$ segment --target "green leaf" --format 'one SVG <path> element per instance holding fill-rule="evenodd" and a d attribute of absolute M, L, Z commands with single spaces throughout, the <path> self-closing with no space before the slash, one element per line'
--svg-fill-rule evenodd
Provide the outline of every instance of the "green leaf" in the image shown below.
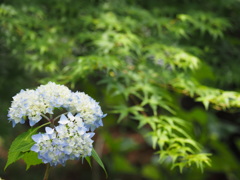
<path fill-rule="evenodd" d="M 43 163 L 41 159 L 38 159 L 38 153 L 31 151 L 30 152 L 26 152 L 23 156 L 22 158 L 25 162 L 27 165 L 26 170 L 27 170 L 29 169 L 31 165 L 37 165 Z"/>
<path fill-rule="evenodd" d="M 119 122 L 121 122 L 124 118 L 128 116 L 128 114 L 133 113 L 131 114 L 137 115 L 139 111 L 143 111 L 143 108 L 142 107 L 137 105 L 135 106 L 128 107 L 128 106 L 121 104 L 123 105 L 115 106 L 114 109 L 116 109 L 111 112 L 114 113 L 119 113 L 120 115 L 118 121 Z"/>
<path fill-rule="evenodd" d="M 92 152 L 92 156 L 100 166 L 101 166 L 104 171 L 106 175 L 107 178 L 108 176 L 108 175 L 103 163 L 95 150 L 93 148 Z"/>
<path fill-rule="evenodd" d="M 91 168 L 92 168 L 91 161 L 90 157 L 88 156 L 84 158 L 86 159 L 86 160 Z"/>
<path fill-rule="evenodd" d="M 33 137 L 31 136 L 37 132 L 37 130 L 46 125 L 50 123 L 46 123 L 38 127 L 29 129 L 28 131 L 23 133 L 20 135 L 13 141 L 9 150 L 7 163 L 6 164 L 4 170 L 11 164 L 15 162 L 21 158 L 23 157 L 23 153 L 28 152 L 30 149 L 34 144 L 34 142 L 31 137 Z"/>

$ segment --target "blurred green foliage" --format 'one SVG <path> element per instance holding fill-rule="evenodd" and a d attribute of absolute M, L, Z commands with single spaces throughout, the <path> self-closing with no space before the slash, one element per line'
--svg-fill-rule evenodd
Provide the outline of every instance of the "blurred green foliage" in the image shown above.
<path fill-rule="evenodd" d="M 160 1 L 154 0 L 145 1 L 141 0 L 99 0 L 83 1 L 63 0 L 33 1 L 25 0 L 19 1 L 13 0 L 0 3 L 0 69 L 1 117 L 0 134 L 3 138 L 0 151 L 2 155 L 1 168 L 7 159 L 4 153 L 9 145 L 8 141 L 15 135 L 22 131 L 21 126 L 12 130 L 6 119 L 7 109 L 10 104 L 11 97 L 22 89 L 34 87 L 40 83 L 54 81 L 87 93 L 99 101 L 108 115 L 104 122 L 104 127 L 99 130 L 96 140 L 96 150 L 101 153 L 111 179 L 194 179 L 218 179 L 237 180 L 240 175 L 238 170 L 240 166 L 240 120 L 239 113 L 240 101 L 238 69 L 240 62 L 240 39 L 239 35 L 240 23 L 239 15 L 240 7 L 240 0 L 203 1 L 177 0 Z M 95 180 L 105 178 L 99 169 L 92 167 L 96 175 L 91 176 Z M 56 169 L 51 179 L 68 179 Z M 9 168 L 6 173 L 1 171 L 0 177 L 13 178 Z M 31 175 L 35 173 L 37 168 L 24 174 Z M 76 174 L 72 170 L 66 169 L 66 174 Z M 83 178 L 89 177 L 84 168 L 85 175 L 77 175 Z M 194 167 L 205 168 L 204 173 Z M 183 173 L 179 175 L 179 170 L 173 167 L 178 167 Z"/>

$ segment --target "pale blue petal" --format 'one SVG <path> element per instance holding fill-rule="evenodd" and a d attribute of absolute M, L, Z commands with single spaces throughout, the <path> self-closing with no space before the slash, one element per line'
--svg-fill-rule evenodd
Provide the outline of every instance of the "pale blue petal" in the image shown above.
<path fill-rule="evenodd" d="M 67 117 L 63 114 L 62 113 L 60 120 L 59 119 L 59 124 L 67 124 L 69 121 Z"/>
<path fill-rule="evenodd" d="M 90 138 L 91 138 L 96 134 L 92 132 L 93 133 L 88 133 L 90 134 Z"/>
<path fill-rule="evenodd" d="M 75 115 L 75 118 L 81 118 L 81 117 L 80 113 L 79 113 Z"/>
<path fill-rule="evenodd" d="M 39 148 L 36 144 L 31 147 L 31 151 L 38 152 L 39 150 Z"/>
<path fill-rule="evenodd" d="M 15 127 L 16 123 L 13 119 L 12 122 L 12 126 Z"/>
<path fill-rule="evenodd" d="M 39 143 L 42 137 L 42 134 L 36 134 L 32 136 L 32 139 L 37 143 Z"/>
<path fill-rule="evenodd" d="M 67 115 L 70 120 L 73 121 L 75 118 L 71 112 L 67 112 L 69 113 Z"/>
<path fill-rule="evenodd" d="M 29 118 L 29 122 L 30 126 L 34 126 L 36 123 L 36 122 L 30 119 Z"/>
<path fill-rule="evenodd" d="M 53 134 L 54 131 L 55 130 L 49 127 L 45 127 L 45 130 L 47 134 Z"/>

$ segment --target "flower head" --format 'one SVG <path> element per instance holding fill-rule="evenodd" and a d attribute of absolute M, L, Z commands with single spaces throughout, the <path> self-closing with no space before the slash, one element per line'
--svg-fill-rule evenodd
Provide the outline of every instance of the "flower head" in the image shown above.
<path fill-rule="evenodd" d="M 24 123 L 28 117 L 30 126 L 32 126 L 42 119 L 42 116 L 48 114 L 53 114 L 54 109 L 58 108 L 62 108 L 70 112 L 76 113 L 80 113 L 80 116 L 86 124 L 89 129 L 93 130 L 98 127 L 103 125 L 102 122 L 102 118 L 105 117 L 98 103 L 93 99 L 89 96 L 84 93 L 80 92 L 73 92 L 63 85 L 58 85 L 52 82 L 47 83 L 49 84 L 39 86 L 36 90 L 23 90 L 14 97 L 10 108 L 8 114 L 9 120 L 12 121 L 14 127 L 18 123 Z"/>
<path fill-rule="evenodd" d="M 71 92 L 66 86 L 62 85 L 58 85 L 52 82 L 47 83 L 49 84 L 39 86 L 36 90 L 36 91 L 41 99 L 43 100 L 46 105 L 48 109 L 48 113 L 53 114 L 53 109 L 56 108 L 62 107 L 64 108 L 68 108 L 68 103 L 70 96 Z"/>
<path fill-rule="evenodd" d="M 82 92 L 75 92 L 77 93 L 72 93 L 70 98 L 69 109 L 71 112 L 75 112 L 79 113 L 82 119 L 83 119 L 87 126 L 89 128 L 93 131 L 98 127 L 103 125 L 102 122 L 102 118 L 106 116 L 107 115 L 104 115 L 98 103 L 92 98 L 86 94 Z"/>
<path fill-rule="evenodd" d="M 39 158 L 45 163 L 50 163 L 50 165 L 55 166 L 59 164 L 65 165 L 66 160 L 76 160 L 82 157 L 91 156 L 92 146 L 93 140 L 91 139 L 95 133 L 87 132 L 87 128 L 85 127 L 83 122 L 79 115 L 74 116 L 70 113 L 66 116 L 62 115 L 60 122 L 59 120 L 59 125 L 53 128 L 45 127 L 45 133 L 40 133 L 32 136 L 32 139 L 37 143 L 32 146 L 31 150 L 37 152 Z"/>
<path fill-rule="evenodd" d="M 25 121 L 25 117 L 28 117 L 30 125 L 31 126 L 32 126 L 36 123 L 41 120 L 41 113 L 45 113 L 46 111 L 46 105 L 43 101 L 43 100 L 39 98 L 38 94 L 33 90 L 25 90 L 27 91 L 21 90 L 20 93 L 19 93 L 13 97 L 13 100 L 10 108 L 8 114 L 9 120 L 12 121 L 14 127 L 17 123 L 19 123 L 23 124 Z"/>

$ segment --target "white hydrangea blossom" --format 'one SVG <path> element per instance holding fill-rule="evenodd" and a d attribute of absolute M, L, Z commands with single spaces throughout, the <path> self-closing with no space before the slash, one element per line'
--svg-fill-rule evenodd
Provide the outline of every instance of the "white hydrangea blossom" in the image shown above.
<path fill-rule="evenodd" d="M 80 113 L 81 116 L 89 129 L 93 130 L 98 127 L 103 125 L 102 122 L 102 118 L 106 116 L 102 112 L 101 108 L 97 102 L 89 96 L 84 93 L 80 92 L 73 92 L 69 90 L 66 86 L 62 85 L 58 85 L 52 82 L 47 83 L 49 84 L 39 86 L 36 90 L 23 90 L 15 96 L 13 97 L 13 101 L 9 110 L 8 116 L 10 121 L 12 121 L 14 127 L 18 123 L 24 123 L 26 118 L 28 118 L 30 126 L 32 126 L 42 119 L 42 116 L 46 114 L 53 114 L 54 108 L 64 108 L 68 111 L 75 113 Z"/>
<path fill-rule="evenodd" d="M 80 113 L 81 118 L 83 118 L 83 119 L 86 124 L 92 131 L 96 128 L 103 125 L 102 122 L 102 118 L 106 116 L 102 112 L 101 108 L 97 102 L 92 98 L 86 94 L 82 92 L 75 92 L 77 93 L 72 93 L 70 99 L 69 110 L 72 112 L 76 112 Z"/>
<path fill-rule="evenodd" d="M 26 115 L 29 119 L 30 126 L 32 126 L 36 123 L 41 120 L 41 113 L 46 113 L 46 105 L 43 101 L 43 100 L 39 98 L 38 94 L 33 90 L 25 90 L 27 91 L 21 90 L 20 93 L 19 93 L 13 97 L 13 100 L 10 108 L 8 114 L 9 120 L 12 121 L 14 127 L 17 123 L 19 123 L 23 124 L 25 121 L 25 120 Z"/>
<path fill-rule="evenodd" d="M 88 129 L 85 126 L 79 114 L 75 116 L 68 112 L 68 116 L 62 115 L 60 120 L 59 125 L 53 128 L 47 127 L 45 129 L 46 133 L 40 133 L 32 136 L 32 139 L 37 143 L 32 146 L 31 150 L 37 152 L 40 160 L 41 158 L 44 163 L 50 163 L 50 165 L 55 166 L 59 164 L 65 165 L 66 160 L 76 160 L 82 157 L 83 158 L 91 155 L 93 139 L 90 139 L 94 136 L 94 132 L 87 132 Z"/>
<path fill-rule="evenodd" d="M 39 86 L 36 90 L 36 91 L 39 95 L 40 98 L 43 99 L 44 103 L 47 105 L 48 111 L 49 113 L 53 114 L 53 108 L 60 107 L 69 108 L 67 107 L 71 92 L 66 86 L 62 85 L 58 85 L 52 82 L 47 83 L 49 84 Z"/>

